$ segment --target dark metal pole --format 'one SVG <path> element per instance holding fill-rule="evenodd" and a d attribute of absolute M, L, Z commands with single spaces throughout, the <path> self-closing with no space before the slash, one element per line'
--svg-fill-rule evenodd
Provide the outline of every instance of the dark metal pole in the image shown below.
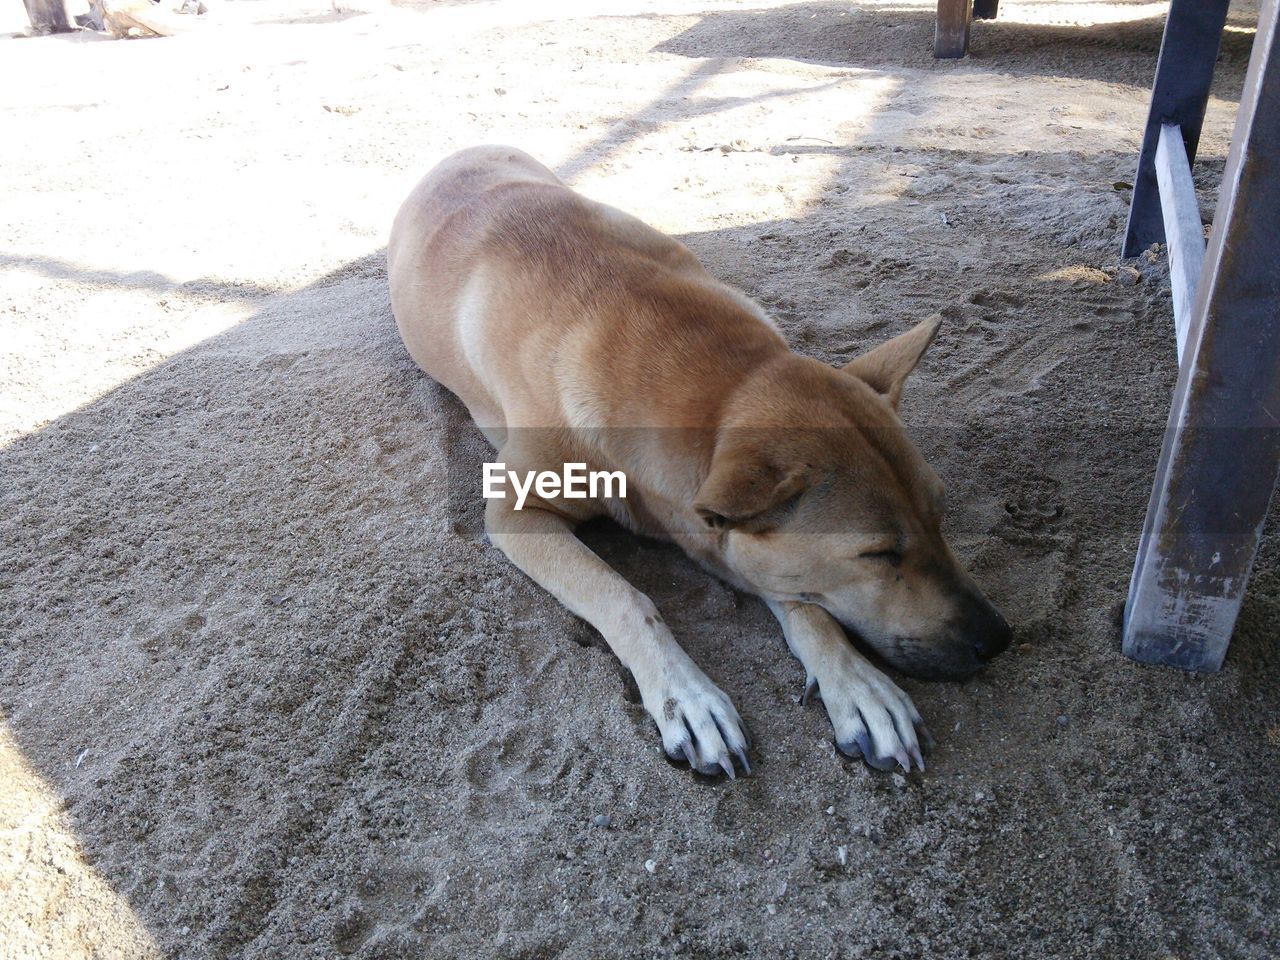
<path fill-rule="evenodd" d="M 1172 0 L 1163 35 L 1148 117 L 1138 163 L 1122 255 L 1126 257 L 1136 256 L 1150 244 L 1165 241 L 1154 163 L 1156 146 L 1162 124 L 1180 125 L 1188 159 L 1194 162 L 1206 106 L 1229 4 L 1228 0 Z"/>

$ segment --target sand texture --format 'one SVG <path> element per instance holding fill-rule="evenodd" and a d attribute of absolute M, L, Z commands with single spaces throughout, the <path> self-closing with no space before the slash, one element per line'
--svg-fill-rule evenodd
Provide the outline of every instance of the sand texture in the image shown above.
<path fill-rule="evenodd" d="M 202 28 L 172 39 L 106 42 L 83 34 L 0 42 L 0 958 L 724 958 L 1273 958 L 1280 954 L 1280 530 L 1270 525 L 1225 670 L 1212 677 L 1139 666 L 1120 656 L 1117 624 L 1177 371 L 1164 257 L 1117 259 L 1163 17 L 1162 3 L 1002 3 L 1001 20 L 975 25 L 971 59 L 933 62 L 931 3 L 632 0 L 615 4 L 454 3 L 336 12 L 325 2 L 226 2 Z M 386 289 L 384 242 L 398 202 L 437 158 L 485 141 L 520 145 L 588 194 L 632 211 L 687 243 L 713 271 L 759 299 L 799 351 L 837 363 L 937 310 L 947 322 L 905 395 L 903 419 L 949 488 L 951 542 L 1016 628 L 1015 649 L 965 685 L 903 682 L 940 741 L 926 773 L 892 777 L 836 757 L 822 705 L 798 706 L 803 676 L 764 605 L 711 579 L 673 548 L 598 526 L 583 536 L 653 600 L 691 654 L 733 699 L 758 740 L 750 779 L 704 781 L 664 760 L 653 728 L 604 644 L 479 537 L 479 465 L 487 452 L 459 404 L 417 371 L 396 337 Z M 1210 219 L 1253 34 L 1248 9 L 1232 12 L 1195 174 Z"/>

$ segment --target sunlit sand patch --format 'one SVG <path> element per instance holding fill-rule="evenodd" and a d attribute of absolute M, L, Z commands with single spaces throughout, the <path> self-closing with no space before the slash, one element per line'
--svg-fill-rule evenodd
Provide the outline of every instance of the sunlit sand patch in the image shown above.
<path fill-rule="evenodd" d="M 1112 278 L 1109 274 L 1099 269 L 1084 265 L 1070 265 L 1047 272 L 1038 276 L 1037 280 L 1062 282 L 1078 284 L 1098 284 L 1111 282 Z"/>
<path fill-rule="evenodd" d="M 102 957 L 139 960 L 164 956 L 128 903 L 88 864 L 66 815 L 64 803 L 27 762 L 6 724 L 0 719 L 0 956 L 17 958 L 38 957 L 55 960 Z M 68 755 L 66 762 L 74 765 L 75 757 Z"/>
<path fill-rule="evenodd" d="M 4 277 L 13 307 L 27 322 L 12 324 L 0 353 L 0 447 L 102 397 L 111 390 L 194 345 L 225 332 L 251 316 L 259 304 L 235 295 L 235 285 L 195 280 L 186 289 L 169 278 L 149 272 L 135 273 L 98 270 L 49 258 L 33 258 L 27 266 L 9 266 Z M 50 313 L 50 303 L 75 287 L 83 290 L 83 296 L 72 308 L 62 307 L 44 323 L 32 321 Z M 209 294 L 200 293 L 202 283 L 209 287 Z"/>
<path fill-rule="evenodd" d="M 902 81 L 873 71 L 790 70 L 779 75 L 756 66 L 747 72 L 734 64 L 704 64 L 696 81 L 677 85 L 672 95 L 684 99 L 684 109 L 676 118 L 647 119 L 645 107 L 619 122 L 597 142 L 566 159 L 571 183 L 587 195 L 621 204 L 664 231 L 678 233 L 798 217 L 822 196 L 862 135 L 876 123 L 879 110 L 892 99 Z M 901 186 L 891 178 L 867 188 L 867 206 L 896 200 Z M 695 201 L 708 181 L 717 184 L 714 204 Z"/>

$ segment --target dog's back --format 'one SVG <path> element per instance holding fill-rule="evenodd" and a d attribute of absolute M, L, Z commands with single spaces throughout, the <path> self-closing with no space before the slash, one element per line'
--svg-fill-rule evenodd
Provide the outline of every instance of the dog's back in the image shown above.
<path fill-rule="evenodd" d="M 477 298 L 489 292 L 476 288 L 484 247 L 494 234 L 495 220 L 512 205 L 512 193 L 553 189 L 560 183 L 553 173 L 519 150 L 480 146 L 453 155 L 431 170 L 412 191 L 394 221 L 388 248 L 388 274 L 393 311 L 400 333 L 411 356 L 423 370 L 459 396 L 482 426 L 502 426 L 501 407 L 475 374 L 476 363 L 469 362 L 458 310 L 474 308 Z"/>
<path fill-rule="evenodd" d="M 426 372 L 459 395 L 485 432 L 512 425 L 545 427 L 563 423 L 569 407 L 592 412 L 593 426 L 609 425 L 620 411 L 650 411 L 655 378 L 699 387 L 686 409 L 703 411 L 737 354 L 785 350 L 782 340 L 757 307 L 739 293 L 711 278 L 687 248 L 628 214 L 578 195 L 529 155 L 510 147 L 477 147 L 456 153 L 438 166 L 415 188 L 396 219 L 389 248 L 389 272 L 393 309 L 409 353 Z M 579 365 L 611 384 L 614 410 L 602 409 L 593 397 L 569 396 Z M 539 389 L 522 390 L 532 376 L 540 378 Z M 667 409 L 686 407 L 671 396 Z M 542 368 L 532 370 L 527 360 L 537 357 Z M 668 347 L 655 355 L 653 344 Z M 546 391 L 553 381 L 563 389 Z"/>

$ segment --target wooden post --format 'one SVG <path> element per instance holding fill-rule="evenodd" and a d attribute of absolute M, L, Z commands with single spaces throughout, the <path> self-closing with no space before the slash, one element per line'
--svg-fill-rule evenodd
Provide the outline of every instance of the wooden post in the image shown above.
<path fill-rule="evenodd" d="M 34 32 L 38 34 L 46 34 L 64 32 L 70 32 L 72 28 L 68 20 L 65 8 L 64 0 L 24 0 L 26 11 Z"/>
<path fill-rule="evenodd" d="M 1125 613 L 1123 649 L 1131 658 L 1196 670 L 1218 670 L 1234 627 L 1280 467 L 1280 278 L 1276 251 L 1280 243 L 1280 189 L 1274 174 L 1280 167 L 1280 64 L 1276 63 L 1278 0 L 1264 0 L 1210 239 L 1189 326 L 1186 359 L 1181 368 Z"/>
<path fill-rule="evenodd" d="M 974 0 L 938 0 L 934 47 L 934 58 L 947 59 L 961 58 L 967 53 L 970 18 Z"/>
<path fill-rule="evenodd" d="M 1172 0 L 1164 29 L 1148 117 L 1138 163 L 1122 255 L 1126 257 L 1137 256 L 1145 247 L 1165 240 L 1155 169 L 1155 155 L 1161 127 L 1169 123 L 1180 127 L 1189 163 L 1194 160 L 1227 12 L 1229 0 Z"/>
<path fill-rule="evenodd" d="M 999 0 L 973 0 L 972 14 L 974 19 L 996 19 L 997 15 Z"/>

